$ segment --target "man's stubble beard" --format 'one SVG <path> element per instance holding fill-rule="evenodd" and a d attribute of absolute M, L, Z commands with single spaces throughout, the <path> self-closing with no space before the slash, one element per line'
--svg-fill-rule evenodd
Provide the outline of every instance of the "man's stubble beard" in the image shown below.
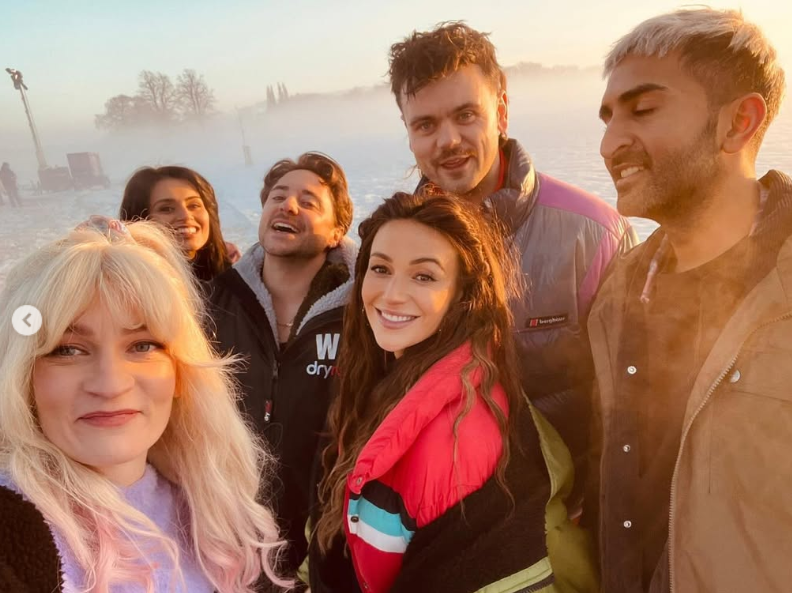
<path fill-rule="evenodd" d="M 294 249 L 283 252 L 271 251 L 264 245 L 264 250 L 267 255 L 271 257 L 276 257 L 285 260 L 289 260 L 293 262 L 306 261 L 310 261 L 316 258 L 322 254 L 326 254 L 330 249 L 326 241 L 322 244 L 318 241 L 311 241 L 306 244 L 294 247 Z"/>
<path fill-rule="evenodd" d="M 719 151 L 715 138 L 717 126 L 717 114 L 712 114 L 708 120 L 703 130 L 687 148 L 665 156 L 651 169 L 663 171 L 662 176 L 654 175 L 646 191 L 647 197 L 644 217 L 654 220 L 663 225 L 693 225 L 709 207 L 714 197 L 713 189 L 717 186 L 721 178 L 723 166 L 719 158 Z"/>
<path fill-rule="evenodd" d="M 443 188 L 446 191 L 473 203 L 479 203 L 489 197 L 496 188 L 489 189 L 485 187 L 488 183 L 490 174 L 500 163 L 500 152 L 498 151 L 488 169 L 486 169 L 481 179 L 476 183 L 472 185 L 469 189 L 459 190 L 454 190 Z M 479 158 L 474 157 L 477 163 Z"/>

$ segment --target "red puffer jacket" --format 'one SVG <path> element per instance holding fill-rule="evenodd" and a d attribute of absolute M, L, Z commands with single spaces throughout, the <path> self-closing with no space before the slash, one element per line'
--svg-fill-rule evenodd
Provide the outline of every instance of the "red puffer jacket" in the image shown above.
<path fill-rule="evenodd" d="M 469 494 L 476 491 L 493 475 L 502 451 L 502 440 L 496 419 L 480 396 L 459 425 L 455 439 L 454 424 L 465 405 L 461 370 L 471 359 L 471 347 L 466 343 L 430 368 L 383 421 L 362 451 L 348 481 L 345 509 L 347 539 L 359 581 L 364 591 L 383 592 L 390 590 L 402 566 L 402 558 L 415 532 L 435 520 Z M 506 394 L 499 384 L 493 389 L 493 399 L 504 412 L 508 410 Z M 475 371 L 470 378 L 472 386 L 478 390 L 481 372 Z"/>

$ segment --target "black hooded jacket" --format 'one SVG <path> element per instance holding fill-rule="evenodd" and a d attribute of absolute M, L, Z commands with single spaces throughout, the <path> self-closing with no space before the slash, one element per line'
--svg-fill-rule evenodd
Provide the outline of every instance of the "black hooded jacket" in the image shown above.
<path fill-rule="evenodd" d="M 271 298 L 261 279 L 264 250 L 256 243 L 235 266 L 215 279 L 210 288 L 210 309 L 216 346 L 221 353 L 242 355 L 245 359 L 236 375 L 241 387 L 240 407 L 278 461 L 275 476 L 264 476 L 264 495 L 274 507 L 279 527 L 291 545 L 281 570 L 285 575 L 295 572 L 308 551 L 304 531 L 308 513 L 311 469 L 320 434 L 325 425 L 336 366 L 343 320 L 343 311 L 351 291 L 357 247 L 347 239 L 328 254 L 328 262 L 317 275 L 297 316 L 289 341 L 281 348 L 277 341 L 276 323 Z"/>

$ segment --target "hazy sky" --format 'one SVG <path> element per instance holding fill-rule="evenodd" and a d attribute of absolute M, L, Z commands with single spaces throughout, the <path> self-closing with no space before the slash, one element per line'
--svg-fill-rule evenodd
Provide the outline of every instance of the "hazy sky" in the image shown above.
<path fill-rule="evenodd" d="M 136 92 L 138 72 L 144 69 L 166 72 L 174 78 L 185 67 L 202 72 L 215 91 L 221 111 L 263 100 L 267 84 L 283 81 L 292 92 L 331 91 L 383 82 L 389 46 L 414 29 L 427 29 L 440 20 L 463 19 L 478 29 L 490 31 L 504 66 L 524 60 L 555 64 L 598 65 L 610 44 L 643 19 L 679 7 L 679 2 L 660 0 L 487 0 L 402 0 L 387 3 L 358 0 L 212 0 L 0 0 L 2 25 L 0 36 L 0 68 L 13 67 L 23 71 L 39 126 L 76 127 L 93 126 L 93 115 L 103 111 L 104 100 L 116 94 Z M 792 63 L 792 2 L 785 0 L 753 0 L 738 2 L 710 2 L 712 6 L 742 8 L 747 17 L 762 25 L 777 47 L 788 72 Z M 0 70 L 0 135 L 26 126 L 20 100 L 4 71 Z"/>

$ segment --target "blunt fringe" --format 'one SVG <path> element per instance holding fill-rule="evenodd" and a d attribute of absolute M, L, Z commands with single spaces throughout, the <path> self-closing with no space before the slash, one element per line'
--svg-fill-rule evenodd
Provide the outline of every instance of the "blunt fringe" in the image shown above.
<path fill-rule="evenodd" d="M 152 555 L 166 554 L 178 568 L 179 544 L 165 536 L 152 521 L 129 505 L 112 483 L 97 472 L 69 458 L 45 437 L 37 422 L 31 377 L 38 358 L 54 350 L 69 326 L 91 305 L 105 306 L 114 318 L 142 320 L 172 358 L 176 373 L 176 390 L 171 415 L 164 433 L 149 452 L 148 461 L 166 478 L 179 487 L 188 523 L 182 546 L 193 551 L 200 566 L 218 593 L 253 593 L 263 571 L 272 582 L 287 586 L 291 584 L 278 576 L 275 569 L 283 545 L 271 511 L 257 502 L 262 474 L 269 475 L 273 461 L 261 448 L 238 413 L 230 360 L 217 358 L 200 325 L 205 311 L 200 291 L 180 248 L 158 224 L 143 221 L 128 224 L 129 236 L 113 237 L 94 229 L 79 229 L 29 255 L 12 269 L 0 298 L 0 467 L 63 536 L 86 575 L 85 592 L 106 593 L 114 585 L 135 581 L 152 593 Z M 12 311 L 24 303 L 39 308 L 44 324 L 34 337 L 22 337 L 11 328 Z M 144 540 L 152 544 L 141 550 L 136 542 Z M 184 581 L 178 570 L 173 578 Z"/>

